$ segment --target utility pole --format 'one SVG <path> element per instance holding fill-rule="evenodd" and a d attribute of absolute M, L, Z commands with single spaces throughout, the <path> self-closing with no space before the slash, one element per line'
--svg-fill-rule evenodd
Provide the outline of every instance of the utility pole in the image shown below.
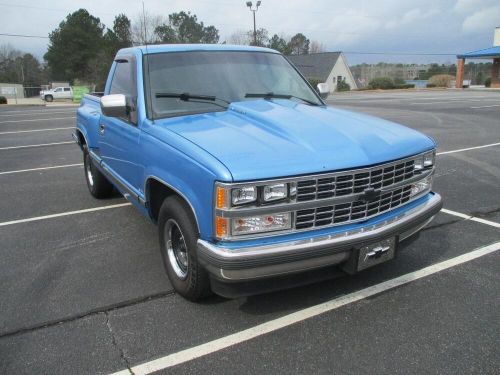
<path fill-rule="evenodd" d="M 254 45 L 257 45 L 257 40 L 256 21 L 256 13 L 258 9 L 261 4 L 261 0 L 257 1 L 256 0 L 256 4 L 254 8 L 253 5 L 252 1 L 247 1 L 246 4 L 249 9 L 253 12 L 253 23 L 254 33 L 253 31 L 254 39 Z"/>

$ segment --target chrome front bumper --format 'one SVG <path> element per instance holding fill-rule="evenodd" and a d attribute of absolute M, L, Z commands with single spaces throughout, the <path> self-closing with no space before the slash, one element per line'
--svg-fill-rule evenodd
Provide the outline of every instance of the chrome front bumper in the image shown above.
<path fill-rule="evenodd" d="M 240 282 L 293 273 L 343 263 L 350 257 L 353 248 L 394 236 L 398 237 L 399 241 L 404 240 L 420 230 L 432 220 L 442 207 L 442 200 L 440 194 L 432 193 L 432 196 L 423 203 L 384 220 L 346 231 L 337 232 L 333 234 L 288 242 L 239 248 L 235 249 L 218 245 L 202 240 L 198 240 L 198 252 L 199 260 L 212 276 L 221 281 L 230 282 Z"/>

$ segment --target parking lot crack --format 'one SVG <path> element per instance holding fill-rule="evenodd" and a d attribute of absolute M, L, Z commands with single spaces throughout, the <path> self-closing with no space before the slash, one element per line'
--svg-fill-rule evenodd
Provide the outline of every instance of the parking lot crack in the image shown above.
<path fill-rule="evenodd" d="M 120 357 L 131 375 L 135 375 L 131 367 L 131 365 L 125 354 L 123 348 L 118 345 L 117 341 L 116 336 L 112 328 L 110 321 L 110 317 L 108 312 L 104 312 L 106 319 L 106 325 L 110 334 L 113 346 L 118 350 Z"/>
<path fill-rule="evenodd" d="M 29 326 L 15 329 L 13 330 L 0 333 L 0 339 L 27 333 L 42 329 L 49 328 L 61 324 L 68 323 L 88 317 L 97 315 L 102 313 L 107 314 L 112 311 L 115 311 L 124 308 L 164 298 L 172 296 L 176 293 L 172 290 L 167 291 L 132 299 L 131 299 L 97 309 L 93 309 L 82 313 L 51 321 L 47 321 Z"/>

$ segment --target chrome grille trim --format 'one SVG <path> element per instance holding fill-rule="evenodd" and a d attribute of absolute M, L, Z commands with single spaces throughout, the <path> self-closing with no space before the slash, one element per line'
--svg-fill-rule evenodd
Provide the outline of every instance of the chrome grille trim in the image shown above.
<path fill-rule="evenodd" d="M 299 230 L 348 224 L 366 220 L 396 208 L 411 201 L 416 197 L 410 197 L 411 189 L 411 184 L 406 186 L 384 193 L 377 199 L 371 202 L 366 202 L 362 200 L 357 200 L 350 202 L 296 211 L 295 220 L 295 228 Z"/>
<path fill-rule="evenodd" d="M 414 177 L 414 157 L 409 160 L 402 160 L 383 165 L 361 170 L 354 170 L 337 173 L 331 176 L 320 176 L 305 180 L 301 180 L 297 182 L 297 202 L 311 201 L 352 195 L 362 193 L 366 188 L 371 187 L 375 189 L 389 189 L 396 184 L 400 184 Z"/>

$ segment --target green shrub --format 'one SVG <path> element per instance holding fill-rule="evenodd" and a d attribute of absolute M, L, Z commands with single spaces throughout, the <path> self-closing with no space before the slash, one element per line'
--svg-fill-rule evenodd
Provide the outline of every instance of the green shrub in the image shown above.
<path fill-rule="evenodd" d="M 338 82 L 337 85 L 337 91 L 350 91 L 351 88 L 349 84 L 345 82 L 345 77 L 344 79 Z"/>
<path fill-rule="evenodd" d="M 2 96 L 0 96 L 0 104 L 7 104 L 7 100 L 6 97 Z"/>
<path fill-rule="evenodd" d="M 395 84 L 394 87 L 396 89 L 407 89 L 414 88 L 415 86 L 415 84 L 409 84 L 403 83 L 405 84 Z"/>
<path fill-rule="evenodd" d="M 491 77 L 487 77 L 489 78 L 486 78 L 484 83 L 485 85 L 485 87 L 490 87 L 491 85 Z"/>
<path fill-rule="evenodd" d="M 435 88 L 436 86 L 436 84 L 431 83 L 427 83 L 426 86 L 428 88 Z"/>
<path fill-rule="evenodd" d="M 393 89 L 394 87 L 394 83 L 392 79 L 388 77 L 378 77 L 373 79 L 369 81 L 368 87 L 371 89 Z"/>
<path fill-rule="evenodd" d="M 455 77 L 451 75 L 443 74 L 440 74 L 430 77 L 428 83 L 433 84 L 437 87 L 448 87 L 450 86 L 450 82 L 455 79 Z"/>
<path fill-rule="evenodd" d="M 398 77 L 399 78 L 395 78 L 394 80 L 394 84 L 397 85 L 405 85 L 406 83 L 407 82 L 403 79 Z"/>
<path fill-rule="evenodd" d="M 316 89 L 317 85 L 322 82 L 320 80 L 320 79 L 312 77 L 311 78 L 307 78 L 308 81 L 313 88 Z"/>

